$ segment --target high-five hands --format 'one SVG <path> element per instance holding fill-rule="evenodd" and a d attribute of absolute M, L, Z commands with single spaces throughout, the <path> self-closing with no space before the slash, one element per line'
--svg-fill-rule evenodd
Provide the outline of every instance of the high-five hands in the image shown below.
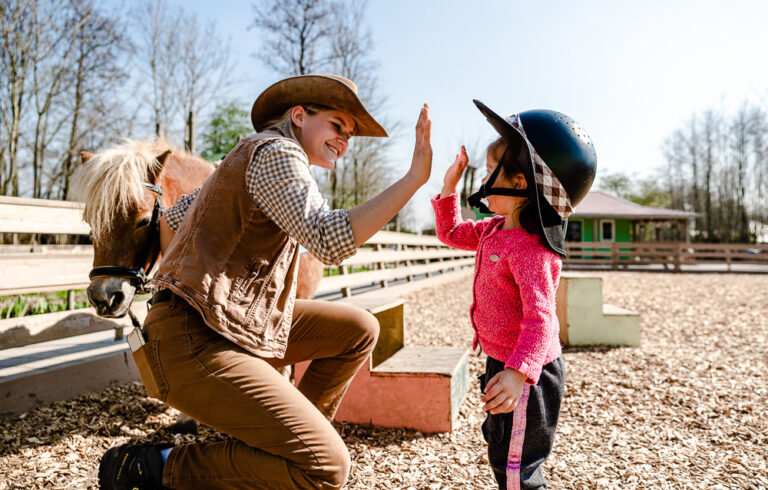
<path fill-rule="evenodd" d="M 421 185 L 425 184 L 428 180 L 431 172 L 432 157 L 431 136 L 431 121 L 429 118 L 429 108 L 427 104 L 424 104 L 420 112 L 416 127 L 416 139 L 412 162 L 409 172 L 410 176 Z"/>
<path fill-rule="evenodd" d="M 460 153 L 456 155 L 454 163 L 450 166 L 445 175 L 443 188 L 441 192 L 441 199 L 452 194 L 457 193 L 457 186 L 468 164 L 468 158 L 464 144 L 461 147 Z"/>
<path fill-rule="evenodd" d="M 496 374 L 487 384 L 485 390 L 485 394 L 481 400 L 484 403 L 483 410 L 490 411 L 491 414 L 507 413 L 513 411 L 516 407 L 522 394 L 525 381 L 527 377 L 522 373 L 514 369 L 508 368 Z"/>

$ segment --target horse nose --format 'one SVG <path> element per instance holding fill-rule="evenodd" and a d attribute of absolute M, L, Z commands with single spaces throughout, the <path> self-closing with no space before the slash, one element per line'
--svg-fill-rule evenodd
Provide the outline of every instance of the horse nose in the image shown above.
<path fill-rule="evenodd" d="M 86 291 L 89 301 L 94 308 L 96 308 L 99 313 L 109 312 L 113 310 L 115 306 L 120 305 L 123 301 L 125 297 L 124 293 L 120 290 L 102 287 L 96 287 L 92 282 Z"/>

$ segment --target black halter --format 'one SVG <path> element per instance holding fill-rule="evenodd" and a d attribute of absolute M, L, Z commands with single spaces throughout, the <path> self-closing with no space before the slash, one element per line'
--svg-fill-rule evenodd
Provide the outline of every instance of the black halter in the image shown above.
<path fill-rule="evenodd" d="M 159 220 L 164 213 L 164 207 L 162 201 L 162 191 L 159 187 L 149 183 L 144 183 L 144 186 L 155 193 L 156 197 L 151 220 L 149 225 L 150 238 L 146 248 L 145 257 L 138 270 L 115 266 L 105 266 L 95 267 L 89 272 L 89 277 L 92 281 L 96 277 L 123 277 L 128 279 L 133 282 L 136 289 L 136 294 L 145 294 L 150 292 L 148 273 L 151 271 L 159 257 L 160 251 Z"/>

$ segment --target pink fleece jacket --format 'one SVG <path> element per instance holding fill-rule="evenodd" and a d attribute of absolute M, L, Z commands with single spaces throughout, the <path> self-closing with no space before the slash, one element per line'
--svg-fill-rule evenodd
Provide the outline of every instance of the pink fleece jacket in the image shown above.
<path fill-rule="evenodd" d="M 558 319 L 556 315 L 555 296 L 561 269 L 561 258 L 542 243 L 542 238 L 519 227 L 505 230 L 501 228 L 506 218 L 497 216 L 478 221 L 461 221 L 458 195 L 454 194 L 441 199 L 439 195 L 432 199 L 436 217 L 436 229 L 438 238 L 447 245 L 459 249 L 476 251 L 473 298 L 470 314 L 475 334 L 473 350 L 479 342 L 485 354 L 505 363 L 505 368 L 513 368 L 526 375 L 530 384 L 537 384 L 543 366 L 561 356 Z"/>

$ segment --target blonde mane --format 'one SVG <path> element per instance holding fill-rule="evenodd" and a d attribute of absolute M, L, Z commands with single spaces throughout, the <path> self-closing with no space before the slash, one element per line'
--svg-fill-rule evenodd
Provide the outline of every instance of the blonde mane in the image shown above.
<path fill-rule="evenodd" d="M 72 176 L 70 199 L 85 202 L 84 220 L 91 226 L 93 239 L 97 240 L 110 230 L 112 224 L 118 216 L 123 216 L 145 199 L 145 183 L 150 172 L 159 170 L 160 164 L 155 158 L 167 150 L 178 151 L 161 137 L 141 141 L 126 139 L 121 144 L 94 155 L 76 169 Z"/>

